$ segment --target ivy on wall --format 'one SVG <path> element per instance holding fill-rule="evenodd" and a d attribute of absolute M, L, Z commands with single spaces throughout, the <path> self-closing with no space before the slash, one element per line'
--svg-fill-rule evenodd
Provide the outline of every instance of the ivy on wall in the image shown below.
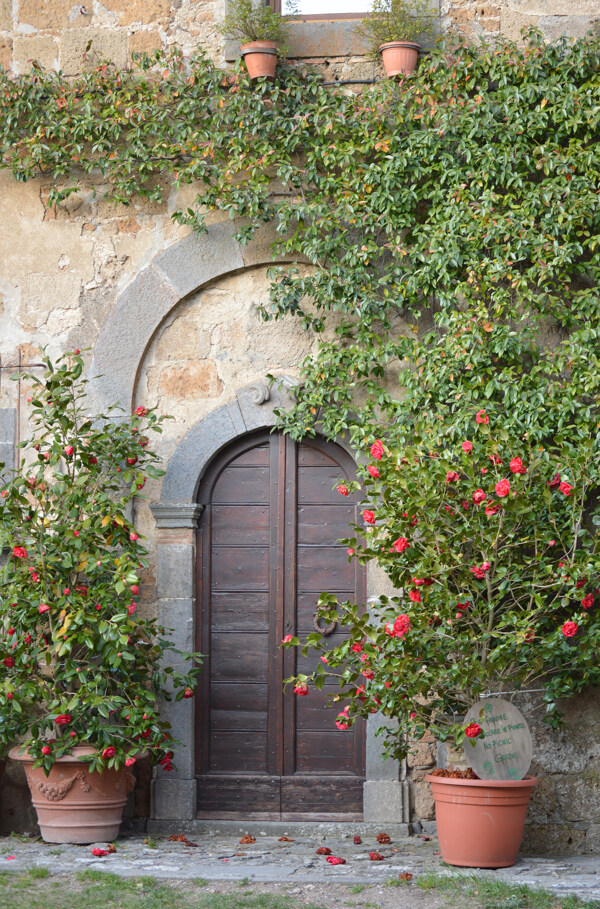
<path fill-rule="evenodd" d="M 74 81 L 36 69 L 18 78 L 0 75 L 0 149 L 2 165 L 21 181 L 41 174 L 53 182 L 50 202 L 58 204 L 83 185 L 92 185 L 115 201 L 127 203 L 137 196 L 159 201 L 171 184 L 193 184 L 198 192 L 194 205 L 173 215 L 176 221 L 202 231 L 205 212 L 218 209 L 237 219 L 243 243 L 263 221 L 276 224 L 280 249 L 314 267 L 275 269 L 267 319 L 292 314 L 321 338 L 317 357 L 305 363 L 296 407 L 281 420 L 296 437 L 320 427 L 330 437 L 347 431 L 355 442 L 377 435 L 409 432 L 415 418 L 427 412 L 460 438 L 467 421 L 480 406 L 503 413 L 507 424 L 541 440 L 568 435 L 589 438 L 598 420 L 599 369 L 600 163 L 600 40 L 596 37 L 547 45 L 532 31 L 523 46 L 450 44 L 422 60 L 418 74 L 399 83 L 383 82 L 356 95 L 324 86 L 318 73 L 282 66 L 275 83 L 250 82 L 241 68 L 220 72 L 201 54 L 187 61 L 177 54 L 143 57 L 125 71 L 101 64 Z"/>

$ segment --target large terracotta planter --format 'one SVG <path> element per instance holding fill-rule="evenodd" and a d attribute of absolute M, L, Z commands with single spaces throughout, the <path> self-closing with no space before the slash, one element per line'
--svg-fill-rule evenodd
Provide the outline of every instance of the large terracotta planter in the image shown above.
<path fill-rule="evenodd" d="M 249 74 L 252 79 L 263 76 L 272 79 L 274 78 L 277 64 L 277 45 L 274 41 L 260 41 L 252 42 L 241 46 L 240 50 L 247 68 Z"/>
<path fill-rule="evenodd" d="M 532 789 L 538 782 L 537 778 L 531 777 L 515 781 L 493 781 L 447 778 L 428 775 L 425 779 L 430 782 L 435 803 L 438 836 L 443 859 L 447 864 L 468 867 L 494 868 L 507 867 L 514 864 L 522 841 L 526 812 Z"/>
<path fill-rule="evenodd" d="M 26 752 L 20 755 L 18 746 L 10 751 L 9 757 L 24 764 L 43 840 L 49 843 L 78 844 L 112 841 L 118 837 L 122 813 L 128 794 L 133 788 L 135 781 L 129 768 L 117 770 L 106 769 L 101 773 L 89 771 L 87 765 L 78 760 L 79 757 L 95 753 L 95 748 L 75 746 L 71 755 L 58 758 L 49 775 L 45 775 L 43 768 L 33 768 L 33 760 Z"/>
<path fill-rule="evenodd" d="M 407 75 L 413 73 L 416 69 L 420 45 L 412 42 L 404 42 L 396 41 L 382 44 L 379 48 L 382 55 L 383 63 L 386 71 L 386 75 L 390 78 L 399 75 Z"/>

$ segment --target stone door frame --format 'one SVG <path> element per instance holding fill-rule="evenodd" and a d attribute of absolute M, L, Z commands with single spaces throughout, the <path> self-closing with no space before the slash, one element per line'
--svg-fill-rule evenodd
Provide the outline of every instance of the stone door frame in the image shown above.
<path fill-rule="evenodd" d="M 233 239 L 235 224 L 228 222 L 211 225 L 201 237 L 192 233 L 156 256 L 123 290 L 102 327 L 93 350 L 87 389 L 89 411 L 101 414 L 117 403 L 129 414 L 133 407 L 136 384 L 143 359 L 160 325 L 182 300 L 218 279 L 257 266 L 273 265 L 272 246 L 274 231 L 268 226 L 243 248 Z M 198 487 L 209 463 L 220 450 L 246 433 L 275 426 L 274 409 L 289 406 L 288 389 L 298 381 L 284 375 L 273 389 L 260 380 L 237 391 L 235 400 L 216 409 L 189 430 L 171 456 L 163 481 L 160 501 L 151 507 L 158 528 L 157 579 L 160 622 L 173 629 L 174 646 L 189 651 L 195 648 L 195 535 L 202 508 L 197 503 Z M 177 770 L 168 775 L 159 767 L 152 784 L 152 819 L 194 820 L 196 808 L 193 699 L 166 704 L 175 737 L 183 743 L 174 753 Z M 383 719 L 375 715 L 367 724 L 366 782 L 364 797 L 364 821 L 409 823 L 409 800 L 405 765 L 392 760 L 382 761 L 380 740 L 374 734 Z M 368 600 L 376 601 L 377 593 L 368 580 Z M 336 442 L 352 455 L 342 438 Z"/>

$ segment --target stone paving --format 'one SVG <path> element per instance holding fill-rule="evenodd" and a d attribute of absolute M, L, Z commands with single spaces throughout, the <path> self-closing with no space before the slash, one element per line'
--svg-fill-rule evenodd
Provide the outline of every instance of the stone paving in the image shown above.
<path fill-rule="evenodd" d="M 107 848 L 108 844 L 99 843 L 88 846 L 51 845 L 32 838 L 15 836 L 0 838 L 0 870 L 22 871 L 34 867 L 44 867 L 57 874 L 92 869 L 107 871 L 126 877 L 139 876 L 185 880 L 200 878 L 217 882 L 247 880 L 258 883 L 307 883 L 382 884 L 404 872 L 410 872 L 416 878 L 428 872 L 443 874 L 474 874 L 512 883 L 525 884 L 563 894 L 574 894 L 589 900 L 600 900 L 600 857 L 586 855 L 575 857 L 521 857 L 512 868 L 493 871 L 449 868 L 442 861 L 435 837 L 396 835 L 393 825 L 381 830 L 362 824 L 290 824 L 268 829 L 269 825 L 253 822 L 246 825 L 219 824 L 186 826 L 187 842 L 170 840 L 166 834 L 150 836 L 123 836 L 116 842 L 116 851 L 103 857 L 92 855 L 93 847 Z M 326 845 L 334 855 L 347 859 L 344 865 L 330 865 L 315 849 Z M 377 832 L 387 832 L 392 840 L 388 846 L 376 841 Z M 384 856 L 384 861 L 371 861 L 368 855 L 375 850 Z M 239 844 L 243 834 L 252 834 L 255 843 Z M 184 830 L 174 826 L 173 835 L 180 836 Z M 362 844 L 354 844 L 354 835 L 361 835 Z"/>

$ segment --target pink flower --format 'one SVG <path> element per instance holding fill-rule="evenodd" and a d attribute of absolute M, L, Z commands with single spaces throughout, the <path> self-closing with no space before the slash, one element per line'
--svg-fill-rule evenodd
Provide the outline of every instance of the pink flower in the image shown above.
<path fill-rule="evenodd" d="M 456 471 L 450 470 L 449 470 L 446 475 L 446 483 L 453 483 L 458 481 L 459 479 L 459 475 Z"/>
<path fill-rule="evenodd" d="M 378 469 L 374 465 L 370 465 L 367 468 L 368 472 L 372 478 L 380 478 L 380 473 Z"/>
<path fill-rule="evenodd" d="M 291 634 L 287 634 L 282 640 L 282 644 L 284 644 L 288 643 L 292 640 L 293 636 Z"/>
<path fill-rule="evenodd" d="M 594 603 L 594 597 L 592 593 L 588 594 L 582 599 L 581 604 L 584 610 L 589 609 Z"/>
<path fill-rule="evenodd" d="M 419 591 L 417 590 L 411 590 L 408 595 L 410 600 L 414 602 L 421 602 L 421 596 Z"/>
<path fill-rule="evenodd" d="M 298 684 L 294 689 L 294 694 L 300 696 L 304 696 L 308 695 L 309 691 L 307 684 Z"/>
<path fill-rule="evenodd" d="M 556 473 L 551 480 L 547 481 L 547 486 L 551 489 L 558 488 L 561 482 L 560 474 Z"/>
<path fill-rule="evenodd" d="M 572 621 L 568 621 L 563 624 L 562 629 L 562 634 L 566 637 L 573 637 L 577 633 L 578 625 Z"/>
<path fill-rule="evenodd" d="M 70 456 L 74 454 L 75 450 L 73 445 L 69 445 L 65 446 L 64 451 L 65 455 Z"/>
<path fill-rule="evenodd" d="M 554 539 L 549 541 L 548 545 L 553 547 L 554 546 L 556 545 L 556 541 Z"/>
<path fill-rule="evenodd" d="M 496 454 L 491 454 L 493 455 L 488 455 L 488 459 L 496 466 L 501 466 L 503 462 L 502 461 L 500 457 Z"/>
<path fill-rule="evenodd" d="M 73 533 L 74 537 L 79 537 L 80 535 L 80 531 L 78 530 L 74 530 Z"/>
<path fill-rule="evenodd" d="M 51 609 L 48 605 L 44 603 L 40 603 L 38 610 L 39 614 L 43 614 L 49 611 Z"/>
<path fill-rule="evenodd" d="M 363 518 L 366 523 L 371 525 L 375 523 L 375 515 L 373 511 L 368 510 L 364 510 L 362 513 Z"/>
<path fill-rule="evenodd" d="M 55 719 L 55 723 L 60 726 L 62 726 L 70 724 L 72 720 L 72 715 L 68 714 L 58 715 Z"/>
<path fill-rule="evenodd" d="M 396 637 L 403 638 L 407 633 L 410 629 L 411 625 L 409 616 L 406 614 L 400 614 L 394 621 L 393 625 L 394 633 Z"/>
<path fill-rule="evenodd" d="M 13 557 L 21 559 L 22 558 L 28 558 L 27 550 L 23 547 L 17 546 L 13 548 L 12 553 Z"/>
<path fill-rule="evenodd" d="M 134 542 L 138 540 L 139 537 L 138 534 L 134 531 L 130 533 L 129 537 L 130 541 Z"/>
<path fill-rule="evenodd" d="M 357 653 L 362 653 L 363 647 L 364 646 L 360 643 L 353 643 L 351 647 L 352 652 Z"/>
<path fill-rule="evenodd" d="M 127 608 L 128 613 L 130 616 L 134 613 L 137 608 L 137 604 L 133 601 L 131 601 Z"/>
<path fill-rule="evenodd" d="M 107 760 L 113 757 L 116 753 L 116 746 L 108 746 L 102 751 L 101 755 L 102 759 Z"/>
<path fill-rule="evenodd" d="M 477 412 L 475 417 L 477 424 L 489 424 L 489 418 L 485 410 L 482 409 Z"/>
<path fill-rule="evenodd" d="M 410 544 L 407 538 L 403 537 L 399 537 L 393 544 L 393 548 L 396 552 L 401 553 L 408 549 Z"/>
<path fill-rule="evenodd" d="M 348 730 L 348 722 L 346 714 L 339 714 L 335 722 L 336 727 L 341 730 Z"/>
<path fill-rule="evenodd" d="M 477 723 L 473 722 L 465 728 L 465 735 L 470 738 L 476 738 L 481 735 L 482 731 L 481 727 Z"/>
<path fill-rule="evenodd" d="M 477 579 L 484 579 L 487 571 L 491 567 L 489 562 L 485 562 L 480 566 L 473 566 L 470 570 L 474 575 Z"/>
<path fill-rule="evenodd" d="M 126 459 L 126 463 L 131 466 L 136 464 L 138 460 L 137 456 L 133 456 L 131 457 L 127 457 Z"/>
<path fill-rule="evenodd" d="M 511 471 L 515 474 L 525 474 L 527 471 L 526 467 L 524 466 L 521 457 L 514 457 L 510 462 L 509 466 Z"/>
<path fill-rule="evenodd" d="M 185 699 L 189 699 L 193 697 L 194 693 L 193 689 L 189 687 L 186 687 L 183 694 L 183 698 Z"/>
<path fill-rule="evenodd" d="M 501 504 L 498 502 L 491 502 L 486 505 L 485 510 L 485 515 L 489 517 L 495 515 L 501 508 Z"/>
<path fill-rule="evenodd" d="M 136 762 L 136 758 L 132 757 L 130 757 L 125 760 L 125 766 L 129 767 L 135 764 Z"/>
<path fill-rule="evenodd" d="M 109 853 L 108 851 L 98 847 L 96 847 L 92 849 L 92 855 L 99 857 L 104 857 L 108 855 Z"/>
<path fill-rule="evenodd" d="M 88 463 L 91 465 L 95 465 L 98 463 L 97 458 L 96 456 L 92 455 L 88 457 Z"/>
<path fill-rule="evenodd" d="M 473 502 L 477 505 L 482 503 L 486 499 L 486 495 L 482 488 L 478 488 L 472 495 Z"/>
<path fill-rule="evenodd" d="M 139 416 L 140 417 L 144 417 L 146 416 L 148 412 L 146 407 L 142 406 L 138 406 L 134 411 L 135 415 Z"/>
<path fill-rule="evenodd" d="M 370 450 L 372 457 L 379 461 L 382 458 L 384 451 L 382 442 L 380 440 L 376 440 L 371 446 Z"/>
<path fill-rule="evenodd" d="M 325 858 L 327 862 L 332 865 L 342 865 L 346 863 L 346 860 L 340 857 L 332 856 L 334 855 L 330 855 Z"/>
<path fill-rule="evenodd" d="M 371 861 L 383 861 L 385 857 L 381 854 L 377 852 L 369 852 L 369 857 Z"/>
<path fill-rule="evenodd" d="M 470 453 L 473 448 L 473 443 L 467 440 L 462 443 L 462 445 L 463 451 L 466 453 Z"/>
<path fill-rule="evenodd" d="M 570 495 L 574 487 L 566 482 L 562 481 L 559 486 L 560 491 L 566 496 Z"/>
<path fill-rule="evenodd" d="M 137 585 L 132 585 L 130 589 L 132 594 L 136 596 L 139 592 L 139 586 Z"/>
<path fill-rule="evenodd" d="M 337 490 L 340 495 L 347 496 L 349 495 L 349 491 L 346 485 L 341 484 L 337 486 Z"/>
<path fill-rule="evenodd" d="M 44 745 L 41 749 L 41 753 L 46 756 L 51 754 L 52 748 L 48 745 Z"/>
<path fill-rule="evenodd" d="M 511 487 L 508 479 L 501 479 L 495 486 L 495 490 L 499 498 L 507 496 L 510 492 Z"/>
<path fill-rule="evenodd" d="M 15 661 L 13 657 L 7 657 L 2 660 L 5 667 L 10 668 L 14 667 L 15 663 Z"/>
<path fill-rule="evenodd" d="M 355 551 L 353 548 L 348 548 L 346 551 L 349 556 L 350 556 L 354 555 Z"/>

